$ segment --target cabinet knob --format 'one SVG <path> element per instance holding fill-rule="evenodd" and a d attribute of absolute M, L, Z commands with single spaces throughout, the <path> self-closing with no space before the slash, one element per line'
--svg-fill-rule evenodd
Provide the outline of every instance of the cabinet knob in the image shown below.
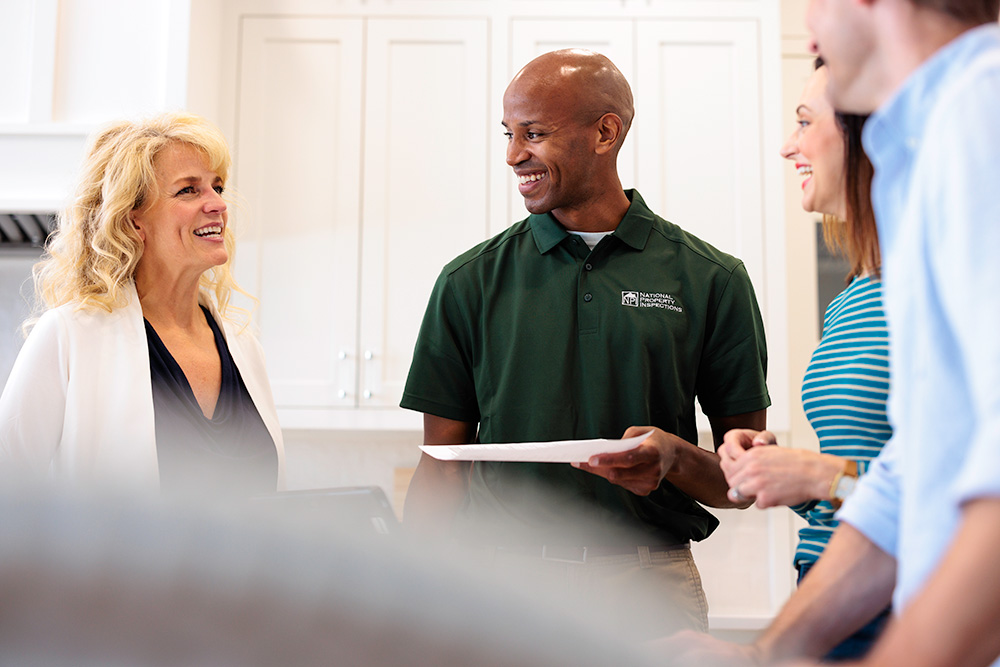
<path fill-rule="evenodd" d="M 346 350 L 341 349 L 340 351 L 339 349 L 338 356 L 337 354 L 339 360 L 344 360 L 346 359 L 348 355 Z"/>
<path fill-rule="evenodd" d="M 342 389 L 338 391 L 338 398 L 342 398 L 340 399 L 346 398 L 347 394 L 346 390 Z"/>
<path fill-rule="evenodd" d="M 372 359 L 374 355 L 372 351 L 371 350 L 367 350 L 364 352 L 364 356 L 365 360 L 370 360 Z"/>
<path fill-rule="evenodd" d="M 371 390 L 366 389 L 365 391 L 364 389 L 363 395 L 365 399 L 369 399 L 373 396 Z"/>

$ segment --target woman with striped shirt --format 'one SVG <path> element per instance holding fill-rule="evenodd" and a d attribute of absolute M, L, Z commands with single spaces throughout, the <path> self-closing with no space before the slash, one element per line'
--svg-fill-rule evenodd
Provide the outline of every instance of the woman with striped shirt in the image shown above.
<path fill-rule="evenodd" d="M 763 446 L 777 444 L 772 432 L 730 431 L 720 449 L 721 465 L 730 486 L 730 498 L 737 502 L 755 497 L 759 507 L 788 505 L 806 520 L 794 559 L 800 582 L 822 552 L 837 525 L 834 513 L 892 434 L 885 411 L 889 388 L 888 355 L 888 332 L 883 308 L 879 276 L 880 256 L 874 215 L 870 201 L 872 167 L 860 145 L 864 117 L 835 113 L 826 97 L 827 71 L 819 60 L 797 107 L 798 126 L 781 150 L 782 156 L 792 161 L 803 178 L 803 209 L 822 214 L 826 243 L 846 255 L 851 265 L 847 287 L 827 307 L 821 340 L 811 359 L 803 381 L 802 394 L 804 410 L 820 441 L 820 452 Z M 827 660 L 855 659 L 866 654 L 888 617 L 888 609 L 831 651 Z"/>

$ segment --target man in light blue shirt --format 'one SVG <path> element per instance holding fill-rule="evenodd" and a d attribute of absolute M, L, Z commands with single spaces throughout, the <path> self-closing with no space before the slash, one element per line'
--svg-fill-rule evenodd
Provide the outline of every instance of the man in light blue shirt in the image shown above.
<path fill-rule="evenodd" d="M 945 631 L 942 625 L 961 622 L 985 629 L 985 635 L 965 634 L 973 649 L 994 641 L 990 658 L 1000 653 L 1000 615 L 980 616 L 976 596 L 1000 611 L 1000 581 L 991 588 L 989 572 L 1000 572 L 1000 464 L 1000 26 L 993 24 L 965 32 L 930 57 L 870 119 L 862 139 L 876 170 L 873 197 L 882 249 L 885 303 L 891 334 L 891 371 L 895 382 L 888 411 L 896 431 L 892 440 L 839 515 L 898 562 L 894 602 L 911 626 L 920 622 L 920 610 L 908 607 L 938 601 L 953 619 L 945 622 L 940 606 L 926 630 L 933 636 Z M 897 642 L 907 635 L 911 650 L 919 650 L 921 637 L 917 625 L 889 636 Z M 949 571 L 965 561 L 966 572 Z M 964 659 L 948 661 L 954 665 L 974 664 Z M 956 626 L 952 642 L 964 636 Z"/>
<path fill-rule="evenodd" d="M 899 614 L 863 664 L 887 665 L 1000 665 L 1000 390 L 1000 33 L 998 0 L 811 0 L 806 19 L 817 49 L 830 68 L 830 96 L 837 109 L 857 113 L 874 112 L 864 131 L 864 146 L 876 169 L 873 195 L 882 252 L 884 300 L 890 331 L 890 361 L 893 386 L 888 409 L 895 434 L 838 515 L 841 522 L 825 553 L 773 623 L 751 647 L 736 647 L 707 639 L 675 638 L 692 664 L 760 664 L 791 657 L 820 656 L 892 600 Z"/>

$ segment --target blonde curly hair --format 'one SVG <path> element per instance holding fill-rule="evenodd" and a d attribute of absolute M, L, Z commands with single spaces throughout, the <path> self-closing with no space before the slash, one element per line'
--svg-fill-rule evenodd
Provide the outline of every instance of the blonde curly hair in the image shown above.
<path fill-rule="evenodd" d="M 108 312 L 126 305 L 130 286 L 143 251 L 143 244 L 131 220 L 131 214 L 157 192 L 155 160 L 163 149 L 178 142 L 189 145 L 204 153 L 209 167 L 226 183 L 232 162 L 226 139 L 214 125 L 194 114 L 181 112 L 162 114 L 145 120 L 116 122 L 97 132 L 92 138 L 72 202 L 57 216 L 57 227 L 47 242 L 43 258 L 32 268 L 38 312 L 23 325 L 26 333 L 43 311 L 74 302 L 80 308 L 99 308 Z M 214 296 L 219 313 L 225 315 L 233 289 L 243 293 L 232 277 L 231 266 L 235 245 L 231 226 L 224 229 L 224 245 L 230 257 L 226 263 L 206 271 L 200 281 L 201 288 Z"/>

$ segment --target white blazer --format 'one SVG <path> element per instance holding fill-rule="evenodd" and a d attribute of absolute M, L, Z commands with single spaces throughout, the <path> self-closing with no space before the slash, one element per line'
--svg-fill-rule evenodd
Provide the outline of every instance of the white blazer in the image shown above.
<path fill-rule="evenodd" d="M 17 358 L 0 399 L 0 471 L 73 484 L 94 484 L 157 493 L 159 488 L 149 354 L 141 307 L 133 284 L 127 305 L 110 313 L 95 309 L 79 310 L 73 303 L 47 311 L 34 326 Z M 250 395 L 277 448 L 279 489 L 284 489 L 285 467 L 283 440 L 259 342 L 247 329 L 241 330 L 219 316 L 210 298 L 203 293 L 200 299 L 219 323 L 230 351 Z"/>

